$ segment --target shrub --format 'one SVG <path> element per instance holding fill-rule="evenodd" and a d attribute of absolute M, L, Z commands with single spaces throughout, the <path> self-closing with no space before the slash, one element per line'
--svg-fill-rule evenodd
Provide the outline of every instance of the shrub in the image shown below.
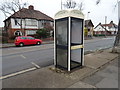
<path fill-rule="evenodd" d="M 43 29 L 37 30 L 36 34 L 38 38 L 47 38 L 49 36 L 49 32 L 44 28 Z"/>

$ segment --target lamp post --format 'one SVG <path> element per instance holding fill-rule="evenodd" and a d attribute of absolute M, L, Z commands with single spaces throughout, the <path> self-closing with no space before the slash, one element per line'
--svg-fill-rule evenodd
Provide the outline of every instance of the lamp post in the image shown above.
<path fill-rule="evenodd" d="M 106 26 L 107 20 L 107 16 L 105 16 L 105 38 L 107 33 Z"/>
<path fill-rule="evenodd" d="M 87 14 L 87 19 L 89 19 L 89 16 L 90 10 Z"/>

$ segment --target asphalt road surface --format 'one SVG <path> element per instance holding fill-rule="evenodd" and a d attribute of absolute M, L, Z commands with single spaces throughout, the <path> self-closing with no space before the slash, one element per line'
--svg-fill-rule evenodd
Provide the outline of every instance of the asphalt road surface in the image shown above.
<path fill-rule="evenodd" d="M 53 53 L 54 51 L 53 49 L 54 45 L 52 44 L 44 44 L 46 45 L 32 46 L 18 47 L 6 48 L 2 49 L 2 76 L 9 75 L 9 74 L 17 72 L 23 70 L 37 66 L 39 66 L 41 68 L 46 66 L 49 65 L 53 64 L 53 55 L 54 57 Z M 114 37 L 110 37 L 112 38 L 106 38 L 90 40 L 85 40 L 84 46 L 85 48 L 85 52 L 88 51 L 90 51 L 100 49 L 108 48 L 113 46 L 114 41 Z"/>

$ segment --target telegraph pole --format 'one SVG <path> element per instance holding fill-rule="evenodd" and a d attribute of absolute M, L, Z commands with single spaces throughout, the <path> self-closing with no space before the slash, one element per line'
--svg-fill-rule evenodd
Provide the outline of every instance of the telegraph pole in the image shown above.
<path fill-rule="evenodd" d="M 62 9 L 62 0 L 61 1 L 61 11 Z"/>
<path fill-rule="evenodd" d="M 107 33 L 106 26 L 107 20 L 107 16 L 105 16 L 105 38 Z"/>

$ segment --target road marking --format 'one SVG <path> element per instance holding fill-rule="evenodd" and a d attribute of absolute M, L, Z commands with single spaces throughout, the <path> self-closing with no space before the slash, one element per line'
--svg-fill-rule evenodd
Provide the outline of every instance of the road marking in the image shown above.
<path fill-rule="evenodd" d="M 21 54 L 22 55 L 14 55 L 6 57 L 9 58 L 21 57 L 25 59 L 27 58 L 25 56 Z"/>
<path fill-rule="evenodd" d="M 36 70 L 38 68 L 34 67 L 29 69 L 28 69 L 18 72 L 11 74 L 3 76 L 0 77 L 0 80 L 4 79 L 18 75 L 29 71 Z"/>
<path fill-rule="evenodd" d="M 20 55 L 14 55 L 10 56 L 5 57 L 7 58 L 11 58 L 20 57 Z"/>
<path fill-rule="evenodd" d="M 30 63 L 32 64 L 37 68 L 38 68 L 39 70 L 40 66 L 33 62 Z"/>
<path fill-rule="evenodd" d="M 23 55 L 19 55 L 25 59 L 26 57 Z"/>
<path fill-rule="evenodd" d="M 113 38 L 101 38 L 103 39 L 107 39 L 105 40 L 110 39 L 115 39 Z"/>

